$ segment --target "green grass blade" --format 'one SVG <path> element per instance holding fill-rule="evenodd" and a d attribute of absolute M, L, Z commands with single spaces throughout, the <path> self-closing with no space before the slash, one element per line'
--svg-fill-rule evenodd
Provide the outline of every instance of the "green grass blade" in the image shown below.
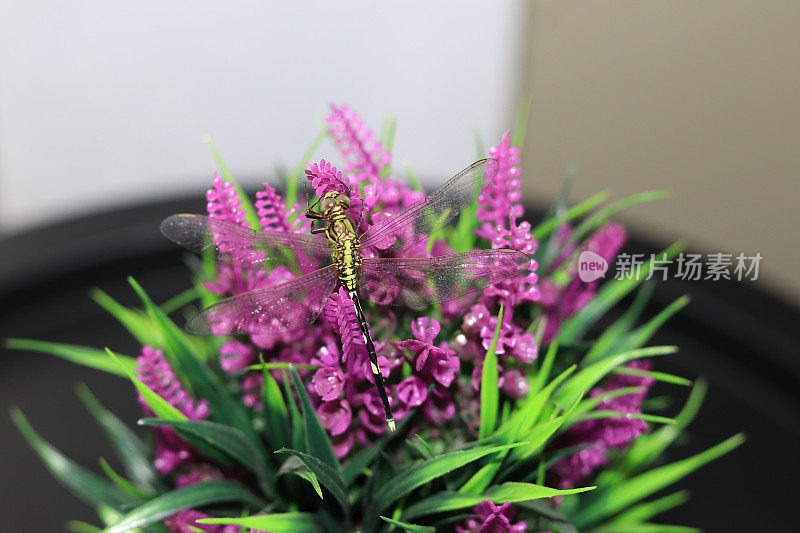
<path fill-rule="evenodd" d="M 204 505 L 235 502 L 244 504 L 255 509 L 262 507 L 266 503 L 238 483 L 226 480 L 213 480 L 202 482 L 181 488 L 161 495 L 145 503 L 126 514 L 120 521 L 107 529 L 105 533 L 121 533 L 155 523 L 181 510 L 199 507 Z"/>
<path fill-rule="evenodd" d="M 636 439 L 624 455 L 619 463 L 605 470 L 598 476 L 597 481 L 600 486 L 614 485 L 620 482 L 631 473 L 642 469 L 654 462 L 694 419 L 705 397 L 707 390 L 707 383 L 702 380 L 698 380 L 692 389 L 684 407 L 675 419 L 676 424 L 665 426 L 647 435 L 642 435 Z"/>
<path fill-rule="evenodd" d="M 581 370 L 556 392 L 555 399 L 564 404 L 571 404 L 575 398 L 584 394 L 614 369 L 630 361 L 641 358 L 665 355 L 677 352 L 677 346 L 656 346 L 629 351 L 609 357 L 596 362 Z"/>
<path fill-rule="evenodd" d="M 101 404 L 86 386 L 82 384 L 77 387 L 77 393 L 86 408 L 98 423 L 108 439 L 116 455 L 124 467 L 127 476 L 131 478 L 137 485 L 149 491 L 153 490 L 157 483 L 158 479 L 151 462 L 149 449 L 137 435 L 115 415 Z"/>
<path fill-rule="evenodd" d="M 181 309 L 191 303 L 198 299 L 200 295 L 196 287 L 191 287 L 165 301 L 160 307 L 164 313 L 169 314 Z"/>
<path fill-rule="evenodd" d="M 317 478 L 321 483 L 334 497 L 340 504 L 347 514 L 348 513 L 350 504 L 346 484 L 340 473 L 332 467 L 316 457 L 293 449 L 281 449 L 274 453 L 290 454 L 299 458 L 303 463 Z"/>
<path fill-rule="evenodd" d="M 641 503 L 623 512 L 613 519 L 612 523 L 639 523 L 644 522 L 662 513 L 689 501 L 689 491 L 683 490 L 652 501 Z"/>
<path fill-rule="evenodd" d="M 488 455 L 524 444 L 524 442 L 506 445 L 489 447 L 483 446 L 467 450 L 452 452 L 440 455 L 426 461 L 420 462 L 396 476 L 391 482 L 384 485 L 375 492 L 373 499 L 373 509 L 367 513 L 367 520 L 378 515 L 395 501 L 421 486 L 445 475 L 454 470 Z"/>
<path fill-rule="evenodd" d="M 108 478 L 120 489 L 134 499 L 142 501 L 148 499 L 154 495 L 151 491 L 150 493 L 143 491 L 115 471 L 113 469 L 104 458 L 100 457 L 99 462 L 101 468 Z"/>
<path fill-rule="evenodd" d="M 50 354 L 71 362 L 119 376 L 126 377 L 126 370 L 135 371 L 136 361 L 133 357 L 118 355 L 122 367 L 110 359 L 104 350 L 76 345 L 35 340 L 30 339 L 10 338 L 5 340 L 5 346 L 10 349 L 22 350 Z"/>
<path fill-rule="evenodd" d="M 667 198 L 671 195 L 670 191 L 664 190 L 652 190 L 632 195 L 612 203 L 598 210 L 578 225 L 570 237 L 569 242 L 574 243 L 580 242 L 583 238 L 609 221 L 611 216 L 634 206 Z"/>
<path fill-rule="evenodd" d="M 533 236 L 540 242 L 563 224 L 579 217 L 594 209 L 608 199 L 609 195 L 608 191 L 603 191 L 579 203 L 563 212 L 560 217 L 549 217 L 537 225 L 532 231 Z"/>
<path fill-rule="evenodd" d="M 13 407 L 10 414 L 15 425 L 29 445 L 54 477 L 71 492 L 91 505 L 104 504 L 117 509 L 134 502 L 133 499 L 111 483 L 94 473 L 87 470 L 70 460 L 46 441 L 35 431 L 21 411 Z"/>
<path fill-rule="evenodd" d="M 593 525 L 629 507 L 639 501 L 681 479 L 700 467 L 732 451 L 744 442 L 744 434 L 738 434 L 709 449 L 686 459 L 659 467 L 623 481 L 615 485 L 605 487 L 592 496 L 571 518 L 574 525 L 580 529 Z"/>
<path fill-rule="evenodd" d="M 183 384 L 191 389 L 196 396 L 206 399 L 211 407 L 211 419 L 235 427 L 244 433 L 256 446 L 261 447 L 261 441 L 254 431 L 245 407 L 226 391 L 226 387 L 204 362 L 185 332 L 176 326 L 159 307 L 155 305 L 148 295 L 134 279 L 129 276 L 128 280 L 142 301 L 155 327 L 160 330 L 165 342 L 165 351 L 170 358 L 170 362 L 175 363 L 178 371 L 184 379 Z"/>
<path fill-rule="evenodd" d="M 414 533 L 436 533 L 436 528 L 429 526 L 425 526 L 407 523 L 382 516 L 380 518 L 386 522 L 399 528 L 405 531 L 408 531 Z"/>
<path fill-rule="evenodd" d="M 90 297 L 107 312 L 110 314 L 142 345 L 159 346 L 164 342 L 158 335 L 147 316 L 139 310 L 128 308 L 120 304 L 103 291 L 95 288 L 90 293 Z"/>
<path fill-rule="evenodd" d="M 295 389 L 301 401 L 303 408 L 303 422 L 305 438 L 306 452 L 317 458 L 338 473 L 341 473 L 341 466 L 333 450 L 329 439 L 327 433 L 320 422 L 309 399 L 302 381 L 295 367 L 290 365 L 290 372 Z"/>
<path fill-rule="evenodd" d="M 72 520 L 66 523 L 66 529 L 71 533 L 102 533 L 102 529 L 96 526 L 89 524 L 85 522 Z"/>
<path fill-rule="evenodd" d="M 545 355 L 544 359 L 535 376 L 531 381 L 531 388 L 528 393 L 528 396 L 534 395 L 541 391 L 548 378 L 553 365 L 558 348 L 558 341 L 556 340 L 551 342 Z"/>
<path fill-rule="evenodd" d="M 584 357 L 582 361 L 583 364 L 588 364 L 604 357 L 609 354 L 611 350 L 620 340 L 625 334 L 629 332 L 641 315 L 651 297 L 657 283 L 653 281 L 643 283 L 638 291 L 632 303 L 621 317 L 610 326 L 606 328 L 600 336 L 593 344 L 589 351 Z"/>
<path fill-rule="evenodd" d="M 594 299 L 576 314 L 564 321 L 558 336 L 560 342 L 574 342 L 581 336 L 614 305 L 644 281 L 647 273 L 653 263 L 649 259 L 640 266 L 635 274 L 629 278 L 615 279 L 603 284 Z M 662 252 L 669 260 L 677 255 L 683 248 L 682 243 L 676 242 Z"/>
<path fill-rule="evenodd" d="M 182 435 L 188 435 L 202 441 L 209 446 L 231 458 L 253 473 L 259 481 L 259 486 L 266 494 L 274 496 L 276 493 L 274 485 L 275 481 L 275 473 L 270 470 L 262 454 L 244 434 L 234 427 L 205 420 L 176 420 L 142 419 L 139 424 L 153 426 L 170 426 Z"/>
<path fill-rule="evenodd" d="M 592 533 L 702 533 L 701 529 L 683 526 L 671 525 L 666 525 L 650 523 L 614 523 L 601 526 L 591 529 Z"/>
<path fill-rule="evenodd" d="M 624 351 L 640 347 L 646 344 L 655 333 L 673 316 L 690 302 L 689 296 L 682 296 L 674 301 L 645 324 L 641 326 L 622 339 L 619 344 L 615 346 L 613 351 Z"/>
<path fill-rule="evenodd" d="M 313 515 L 309 513 L 295 512 L 280 513 L 265 515 L 257 515 L 241 518 L 220 518 L 200 519 L 196 522 L 205 524 L 236 525 L 256 530 L 269 531 L 272 533 L 320 533 L 319 525 Z"/>
<path fill-rule="evenodd" d="M 685 378 L 667 373 L 626 367 L 619 367 L 613 371 L 613 373 L 623 375 L 650 378 L 654 380 L 677 385 L 686 386 L 691 386 L 692 381 Z"/>
<path fill-rule="evenodd" d="M 285 400 L 281 392 L 280 387 L 269 371 L 265 369 L 262 371 L 263 377 L 262 396 L 263 410 L 265 417 L 266 426 L 265 431 L 265 436 L 275 449 L 290 446 L 290 434 L 289 415 Z"/>
<path fill-rule="evenodd" d="M 402 515 L 404 520 L 412 520 L 422 516 L 438 513 L 470 508 L 485 500 L 491 500 L 496 504 L 525 501 L 584 492 L 595 489 L 592 487 L 586 487 L 562 490 L 526 483 L 509 482 L 491 488 L 478 495 L 465 494 L 457 492 L 441 492 L 420 501 L 408 507 Z"/>
<path fill-rule="evenodd" d="M 496 328 L 490 345 L 484 360 L 480 390 L 480 412 L 479 439 L 485 438 L 492 434 L 496 426 L 498 413 L 499 396 L 498 381 L 497 356 L 495 352 L 501 329 L 504 310 L 502 304 L 498 314 Z"/>

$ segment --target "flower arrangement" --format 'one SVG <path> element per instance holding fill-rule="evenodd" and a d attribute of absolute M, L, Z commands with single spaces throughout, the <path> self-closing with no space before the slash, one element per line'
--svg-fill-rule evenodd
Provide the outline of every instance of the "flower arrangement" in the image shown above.
<path fill-rule="evenodd" d="M 388 432 L 352 301 L 344 289 L 330 295 L 318 320 L 308 328 L 288 333 L 198 337 L 187 334 L 169 317 L 183 306 L 206 306 L 226 297 L 277 284 L 297 276 L 287 268 L 249 270 L 206 257 L 196 267 L 194 289 L 158 306 L 134 279 L 129 280 L 143 308 L 126 308 L 98 290 L 93 297 L 143 345 L 138 358 L 86 347 L 17 339 L 7 341 L 13 347 L 50 353 L 128 379 L 137 391 L 145 434 L 131 430 L 82 386 L 78 395 L 105 432 L 125 472 L 119 473 L 103 461 L 103 477 L 74 463 L 41 438 L 18 409 L 11 413 L 21 433 L 57 479 L 96 509 L 104 531 L 240 532 L 393 531 L 522 532 L 679 532 L 693 529 L 651 522 L 654 516 L 685 501 L 683 492 L 652 498 L 697 468 L 737 447 L 744 439 L 738 434 L 695 456 L 665 465 L 663 453 L 690 423 L 704 398 L 705 383 L 694 383 L 685 406 L 674 419 L 646 411 L 648 392 L 655 381 L 692 386 L 688 380 L 653 370 L 653 358 L 676 352 L 676 346 L 647 346 L 657 328 L 689 301 L 682 297 L 647 322 L 639 318 L 653 288 L 639 277 L 584 282 L 577 274 L 577 255 L 589 250 L 611 263 L 627 239 L 625 228 L 609 220 L 618 210 L 661 196 L 654 191 L 609 204 L 602 193 L 569 208 L 566 186 L 550 213 L 534 227 L 523 219 L 518 152 L 525 128 L 519 119 L 513 135 L 506 133 L 487 154 L 499 163 L 498 174 L 453 226 L 402 252 L 409 257 L 430 257 L 479 248 L 512 248 L 530 256 L 530 267 L 520 275 L 461 298 L 420 311 L 371 303 L 365 309 L 398 428 Z M 425 197 L 411 173 L 411 184 L 394 177 L 391 153 L 394 123 L 378 138 L 350 107 L 332 105 L 325 130 L 340 151 L 341 170 L 327 160 L 309 163 L 287 176 L 284 196 L 265 183 L 252 205 L 211 147 L 221 169 L 207 193 L 208 216 L 252 229 L 307 233 L 311 226 L 297 197 L 303 179 L 318 198 L 343 186 L 351 189 L 351 212 L 361 231 Z M 596 326 L 611 306 L 629 304 L 623 316 L 602 331 Z M 75 532 L 102 531 L 89 523 L 71 522 L 68 527 Z M 319 144 L 318 138 L 303 159 L 311 159 Z M 671 257 L 680 250 L 675 244 L 663 252 Z"/>

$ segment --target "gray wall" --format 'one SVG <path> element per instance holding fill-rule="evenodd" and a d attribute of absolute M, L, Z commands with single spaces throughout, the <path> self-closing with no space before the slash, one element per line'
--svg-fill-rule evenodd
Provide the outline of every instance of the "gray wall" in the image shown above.
<path fill-rule="evenodd" d="M 800 184 L 800 3 L 795 0 L 673 0 L 669 1 L 601 0 L 573 2 L 538 0 L 531 3 L 527 83 L 524 93 L 532 98 L 529 131 L 523 157 L 526 196 L 533 199 L 552 198 L 569 163 L 578 169 L 574 198 L 580 200 L 601 189 L 610 188 L 616 197 L 653 188 L 671 188 L 673 198 L 635 209 L 622 218 L 660 239 L 686 238 L 690 246 L 707 252 L 762 253 L 762 276 L 758 281 L 800 302 L 800 248 L 798 244 Z"/>

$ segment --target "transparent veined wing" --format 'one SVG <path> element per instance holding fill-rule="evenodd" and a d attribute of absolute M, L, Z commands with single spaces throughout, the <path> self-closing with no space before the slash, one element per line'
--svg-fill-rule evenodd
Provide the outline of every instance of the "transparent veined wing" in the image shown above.
<path fill-rule="evenodd" d="M 530 260 L 525 253 L 509 249 L 475 250 L 469 252 L 428 258 L 364 258 L 359 292 L 375 302 L 384 305 L 395 305 L 419 308 L 461 297 L 520 274 L 530 266 Z"/>
<path fill-rule="evenodd" d="M 418 243 L 444 226 L 465 208 L 474 202 L 480 193 L 496 176 L 499 166 L 495 159 L 484 159 L 473 164 L 454 176 L 433 193 L 399 212 L 388 217 L 371 227 L 362 235 L 361 240 L 363 246 L 376 248 L 390 252 L 395 252 Z"/>
<path fill-rule="evenodd" d="M 216 303 L 190 319 L 186 326 L 187 331 L 194 334 L 207 335 L 227 335 L 240 333 L 251 334 L 283 334 L 303 328 L 315 320 L 322 310 L 325 301 L 331 294 L 338 280 L 335 266 L 331 265 L 314 272 L 279 284 L 239 294 Z"/>
<path fill-rule="evenodd" d="M 331 249 L 326 239 L 312 235 L 273 231 L 255 231 L 224 220 L 193 214 L 177 214 L 166 218 L 160 225 L 161 232 L 169 239 L 191 250 L 201 254 L 207 249 L 213 247 L 217 258 L 250 270 L 262 269 L 271 270 L 275 267 L 281 265 L 306 273 L 332 264 Z"/>

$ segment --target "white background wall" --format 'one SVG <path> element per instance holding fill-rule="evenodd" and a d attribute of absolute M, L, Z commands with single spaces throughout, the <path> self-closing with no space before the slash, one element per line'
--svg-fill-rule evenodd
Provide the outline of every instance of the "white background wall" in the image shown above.
<path fill-rule="evenodd" d="M 276 163 L 295 164 L 318 131 L 329 102 L 350 103 L 377 131 L 383 117 L 393 113 L 399 120 L 395 153 L 398 162 L 409 161 L 421 177 L 442 180 L 474 159 L 473 132 L 478 129 L 491 141 L 511 126 L 523 74 L 523 2 L 331 2 L 175 2 L 66 1 L 0 2 L 0 231 L 7 232 L 96 209 L 151 198 L 206 190 L 215 167 L 200 137 L 210 133 L 234 175 L 273 177 Z M 323 154 L 337 159 L 331 146 Z"/>

